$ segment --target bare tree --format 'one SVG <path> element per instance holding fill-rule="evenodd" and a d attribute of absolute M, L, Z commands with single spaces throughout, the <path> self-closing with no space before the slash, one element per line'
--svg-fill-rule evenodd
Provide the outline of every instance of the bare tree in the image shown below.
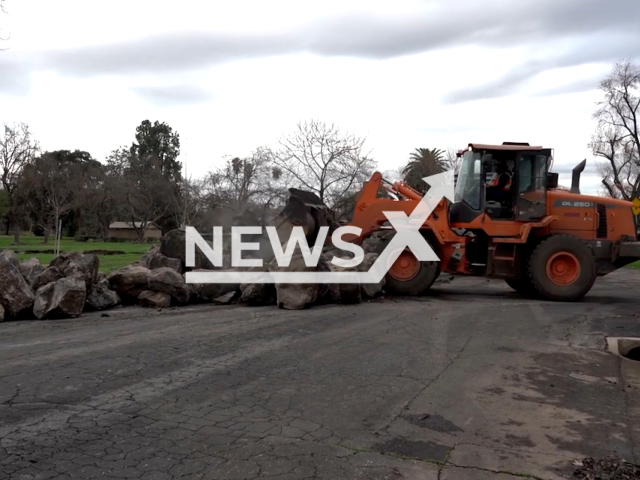
<path fill-rule="evenodd" d="M 589 145 L 594 155 L 605 160 L 599 167 L 606 193 L 611 197 L 631 200 L 639 195 L 640 186 L 640 66 L 627 60 L 614 65 L 611 73 L 600 83 L 600 88 L 604 93 L 604 100 L 598 103 L 599 108 L 594 115 L 598 122 L 598 127 Z"/>
<path fill-rule="evenodd" d="M 0 0 L 0 17 L 7 14 L 7 11 L 5 7 L 5 0 Z M 6 37 L 0 35 L 0 41 L 6 41 L 10 38 L 8 36 Z M 7 49 L 5 48 L 0 48 L 0 51 L 5 50 Z M 0 33 L 2 30 L 2 28 L 0 28 Z"/>
<path fill-rule="evenodd" d="M 174 194 L 174 184 L 163 177 L 160 172 L 149 172 L 142 177 L 131 173 L 122 176 L 120 194 L 117 198 L 122 204 L 125 215 L 132 227 L 136 231 L 138 242 L 142 242 L 146 231 L 150 224 L 156 224 L 170 212 L 171 204 L 171 199 Z"/>
<path fill-rule="evenodd" d="M 16 200 L 14 194 L 19 184 L 20 176 L 25 166 L 31 162 L 37 154 L 39 149 L 38 143 L 32 139 L 28 126 L 24 123 L 18 123 L 11 125 L 4 123 L 3 129 L 4 135 L 0 137 L 0 180 L 8 198 L 8 215 L 7 234 L 11 225 L 14 230 L 14 243 L 19 244 L 20 236 L 21 205 Z"/>
<path fill-rule="evenodd" d="M 279 141 L 278 149 L 269 151 L 273 165 L 279 168 L 283 178 L 287 185 L 316 193 L 322 201 L 332 207 L 334 203 L 348 195 L 352 190 L 360 188 L 362 183 L 366 181 L 375 167 L 375 161 L 362 151 L 365 139 L 341 132 L 335 125 L 329 125 L 317 120 L 299 123 L 295 132 Z"/>
<path fill-rule="evenodd" d="M 215 197 L 219 205 L 232 210 L 236 214 L 241 214 L 249 204 L 260 205 L 267 208 L 285 197 L 285 193 L 282 169 L 273 164 L 269 151 L 263 148 L 259 148 L 246 158 L 228 158 L 223 166 L 208 174 L 208 187 Z"/>
<path fill-rule="evenodd" d="M 453 170 L 455 175 L 459 173 L 462 161 L 462 157 L 459 157 L 457 154 L 458 149 L 454 147 L 449 147 L 446 151 L 444 161 L 447 170 Z"/>
<path fill-rule="evenodd" d="M 204 180 L 195 180 L 191 177 L 187 177 L 183 176 L 181 188 L 172 192 L 171 199 L 171 206 L 170 210 L 176 224 L 180 226 L 192 226 L 194 222 L 202 212 L 203 207 L 202 194 Z"/>

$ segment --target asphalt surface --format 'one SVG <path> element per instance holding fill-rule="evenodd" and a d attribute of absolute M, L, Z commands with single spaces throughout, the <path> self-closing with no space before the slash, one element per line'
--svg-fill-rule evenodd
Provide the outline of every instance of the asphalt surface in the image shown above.
<path fill-rule="evenodd" d="M 629 461 L 640 462 L 640 364 L 605 352 L 605 336 L 640 336 L 640 271 L 623 270 L 599 280 L 589 296 L 581 303 L 552 303 L 521 298 L 501 282 L 458 278 L 450 284 L 437 284 L 429 296 L 405 299 L 398 298 L 350 306 L 324 306 L 302 311 L 208 305 L 169 310 L 120 309 L 67 320 L 0 323 L 0 479 L 128 478 L 133 479 L 207 478 L 218 479 L 387 479 L 470 480 L 531 478 L 546 479 L 570 478 L 574 459 L 616 453 Z"/>

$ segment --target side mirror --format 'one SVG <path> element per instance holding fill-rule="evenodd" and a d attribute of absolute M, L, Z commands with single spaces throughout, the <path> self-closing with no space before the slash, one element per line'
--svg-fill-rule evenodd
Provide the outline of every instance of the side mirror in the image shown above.
<path fill-rule="evenodd" d="M 546 188 L 556 188 L 558 187 L 558 183 L 559 175 L 558 173 L 547 172 L 546 177 L 546 183 L 545 181 Z"/>

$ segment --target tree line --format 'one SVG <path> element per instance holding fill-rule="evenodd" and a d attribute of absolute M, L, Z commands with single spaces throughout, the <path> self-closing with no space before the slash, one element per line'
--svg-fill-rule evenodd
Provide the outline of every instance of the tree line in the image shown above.
<path fill-rule="evenodd" d="M 376 168 L 376 162 L 365 148 L 365 139 L 318 120 L 300 122 L 292 133 L 281 138 L 274 147 L 259 147 L 246 157 L 224 157 L 222 164 L 200 178 L 186 177 L 180 160 L 180 135 L 164 122 L 144 120 L 136 129 L 133 144 L 114 149 L 102 163 L 86 152 L 78 150 L 42 151 L 25 123 L 4 124 L 0 137 L 0 214 L 6 234 L 13 230 L 15 244 L 20 242 L 20 231 L 26 227 L 43 237 L 44 243 L 61 225 L 67 235 L 106 238 L 111 222 L 122 221 L 129 223 L 141 241 L 149 224 L 156 224 L 164 232 L 182 225 L 192 225 L 207 232 L 214 225 L 226 225 L 248 212 L 259 221 L 283 206 L 292 187 L 312 191 L 342 219 L 348 220 L 355 204 L 357 193 Z M 640 195 L 640 67 L 629 61 L 617 63 L 599 86 L 604 95 L 594 115 L 598 125 L 589 146 L 596 157 L 605 193 L 612 197 L 630 200 Z M 454 149 L 416 148 L 399 167 L 397 174 L 416 190 L 425 191 L 424 177 L 452 169 L 457 171 L 459 162 Z"/>
<path fill-rule="evenodd" d="M 4 124 L 0 141 L 0 215 L 4 220 L 5 235 L 13 231 L 15 244 L 20 242 L 20 231 L 27 226 L 46 241 L 61 227 L 70 236 L 106 238 L 112 221 L 128 222 L 141 241 L 149 224 L 158 225 L 163 232 L 186 224 L 209 231 L 212 225 L 226 224 L 249 211 L 259 219 L 283 206 L 288 197 L 288 187 L 300 188 L 314 192 L 330 207 L 348 213 L 352 206 L 348 204 L 375 169 L 376 163 L 364 149 L 364 139 L 342 131 L 338 127 L 315 120 L 299 123 L 293 133 L 280 139 L 274 148 L 259 147 L 246 157 L 226 157 L 220 165 L 201 178 L 186 177 L 180 160 L 180 135 L 164 122 L 144 120 L 136 129 L 133 144 L 114 149 L 102 163 L 88 152 L 79 150 L 42 151 L 25 123 Z"/>

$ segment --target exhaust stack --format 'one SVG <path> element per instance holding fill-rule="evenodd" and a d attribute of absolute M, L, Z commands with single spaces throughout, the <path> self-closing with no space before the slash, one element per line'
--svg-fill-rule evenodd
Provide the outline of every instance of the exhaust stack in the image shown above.
<path fill-rule="evenodd" d="M 581 173 L 582 173 L 586 165 L 586 159 L 581 162 L 573 169 L 572 176 L 572 183 L 570 191 L 572 193 L 580 194 L 579 186 Z"/>

